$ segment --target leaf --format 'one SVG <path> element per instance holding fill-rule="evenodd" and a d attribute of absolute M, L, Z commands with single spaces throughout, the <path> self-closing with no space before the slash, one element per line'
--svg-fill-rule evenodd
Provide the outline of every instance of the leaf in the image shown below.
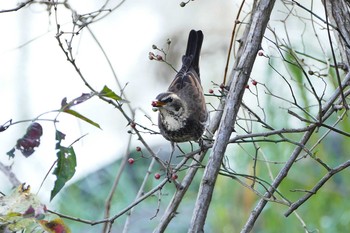
<path fill-rule="evenodd" d="M 54 233 L 69 233 L 71 232 L 69 228 L 65 224 L 61 218 L 57 218 L 50 221 L 43 220 L 39 221 L 40 223 L 47 232 Z"/>
<path fill-rule="evenodd" d="M 0 196 L 0 232 L 22 232 L 41 233 L 45 232 L 54 233 L 69 233 L 71 232 L 67 225 L 63 221 L 62 219 L 55 215 L 48 212 L 47 211 L 46 205 L 42 204 L 38 196 L 32 193 L 29 185 L 21 184 L 8 195 L 6 196 Z"/>
<path fill-rule="evenodd" d="M 100 91 L 100 96 L 104 96 L 105 97 L 110 98 L 117 101 L 122 100 L 122 98 L 116 94 L 109 88 L 105 85 L 101 92 Z"/>
<path fill-rule="evenodd" d="M 11 150 L 6 153 L 10 158 L 14 158 L 15 156 L 14 151 L 15 153 L 15 148 L 12 148 Z"/>
<path fill-rule="evenodd" d="M 98 128 L 101 129 L 100 125 L 86 117 L 75 111 L 70 109 L 65 109 L 64 112 L 72 115 L 88 123 L 89 123 Z"/>
<path fill-rule="evenodd" d="M 57 154 L 58 159 L 57 160 L 57 165 L 53 173 L 56 177 L 57 178 L 55 182 L 53 190 L 51 191 L 51 195 L 50 200 L 52 200 L 64 186 L 73 176 L 75 174 L 76 162 L 76 156 L 73 147 L 66 147 L 60 146 L 58 151 Z"/>
<path fill-rule="evenodd" d="M 68 103 L 67 104 L 67 99 L 66 97 L 62 99 L 61 103 L 61 107 L 64 112 L 67 109 L 71 108 L 71 107 L 79 104 L 84 102 L 92 97 L 94 95 L 87 93 L 83 93 L 81 96 L 74 99 Z"/>

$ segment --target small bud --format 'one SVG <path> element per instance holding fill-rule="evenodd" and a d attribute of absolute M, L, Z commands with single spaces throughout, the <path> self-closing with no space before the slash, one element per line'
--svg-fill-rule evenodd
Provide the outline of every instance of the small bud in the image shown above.
<path fill-rule="evenodd" d="M 171 40 L 172 39 L 168 38 L 166 43 L 169 45 L 171 44 Z"/>
<path fill-rule="evenodd" d="M 241 23 L 241 21 L 237 19 L 236 21 L 235 19 L 235 24 L 237 24 Z"/>
<path fill-rule="evenodd" d="M 140 152 L 141 151 L 141 147 L 137 146 L 136 149 L 136 151 Z"/>
<path fill-rule="evenodd" d="M 309 70 L 308 73 L 310 75 L 314 75 L 314 72 L 311 70 Z"/>
<path fill-rule="evenodd" d="M 220 89 L 225 89 L 225 85 L 223 83 L 221 84 L 220 85 Z"/>
<path fill-rule="evenodd" d="M 155 49 L 153 50 L 157 49 L 157 46 L 153 44 L 152 47 L 152 49 Z"/>
<path fill-rule="evenodd" d="M 186 5 L 186 3 L 185 2 L 181 2 L 180 5 L 181 7 L 185 7 Z"/>
<path fill-rule="evenodd" d="M 247 89 L 249 89 L 250 88 L 248 83 L 245 87 Z"/>
<path fill-rule="evenodd" d="M 157 179 L 158 180 L 161 176 L 159 173 L 157 173 L 154 175 L 155 179 Z"/>
<path fill-rule="evenodd" d="M 211 94 L 215 93 L 214 92 L 214 90 L 213 89 L 209 89 L 208 93 L 209 92 Z"/>
<path fill-rule="evenodd" d="M 136 123 L 135 122 L 131 122 L 130 125 L 131 128 L 135 128 L 136 127 Z"/>
<path fill-rule="evenodd" d="M 257 85 L 257 81 L 256 80 L 252 80 L 252 85 L 256 86 Z"/>

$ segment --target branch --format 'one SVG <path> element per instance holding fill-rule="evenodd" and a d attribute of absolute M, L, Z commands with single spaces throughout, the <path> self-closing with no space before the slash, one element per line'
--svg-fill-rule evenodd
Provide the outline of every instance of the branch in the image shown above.
<path fill-rule="evenodd" d="M 187 154 L 187 158 L 190 156 L 194 156 L 194 161 L 190 165 L 190 167 L 187 172 L 180 185 L 181 188 L 177 189 L 177 190 L 164 213 L 157 228 L 156 228 L 153 233 L 164 232 L 166 228 L 172 219 L 175 215 L 178 208 L 194 177 L 199 167 L 197 162 L 201 162 L 206 154 L 207 150 L 212 146 L 209 142 L 208 144 L 204 142 L 204 146 L 201 146 L 206 148 L 201 151 L 194 151 L 195 154 Z M 211 120 L 206 132 L 205 136 L 210 139 L 214 137 L 213 136 L 219 125 L 222 116 L 223 110 L 222 112 L 223 104 L 221 103 L 216 112 L 216 114 L 212 120 Z M 177 168 L 182 166 L 185 160 L 184 160 L 178 164 Z"/>
<path fill-rule="evenodd" d="M 246 223 L 241 232 L 244 233 L 250 232 L 253 227 L 255 222 L 261 213 L 267 203 L 266 198 L 270 198 L 279 185 L 287 175 L 290 169 L 299 155 L 303 148 L 299 146 L 294 149 L 294 150 L 283 168 L 282 168 L 269 189 L 264 196 L 265 198 L 260 200 L 259 202 L 251 213 Z M 320 114 L 316 119 L 322 119 L 323 122 L 327 119 L 324 117 L 331 108 L 332 110 L 333 103 L 337 100 L 340 95 L 341 90 L 347 85 L 350 80 L 350 73 L 348 73 L 341 84 L 342 88 L 338 87 L 334 92 L 327 102 L 323 105 L 322 110 Z M 300 141 L 300 145 L 306 145 L 315 130 L 317 126 L 315 123 L 309 126 L 313 126 L 309 131 L 305 133 Z M 330 116 L 330 114 L 327 115 Z"/>
<path fill-rule="evenodd" d="M 21 3 L 16 7 L 11 9 L 4 10 L 0 10 L 0 13 L 5 13 L 17 11 L 29 4 L 35 1 L 33 0 L 28 0 L 28 1 Z"/>
<path fill-rule="evenodd" d="M 315 195 L 320 188 L 334 175 L 340 172 L 346 168 L 350 166 L 350 160 L 349 160 L 344 163 L 330 170 L 316 185 L 301 198 L 297 201 L 290 205 L 289 209 L 285 212 L 284 216 L 287 217 L 294 211 L 298 208 L 305 202 L 313 195 Z"/>
<path fill-rule="evenodd" d="M 232 82 L 226 99 L 226 104 L 218 131 L 217 138 L 214 143 L 212 151 L 207 165 L 205 169 L 197 198 L 188 232 L 204 232 L 204 225 L 211 200 L 216 180 L 220 170 L 224 155 L 237 115 L 248 80 L 258 51 L 272 10 L 275 2 L 274 0 L 261 0 L 254 9 L 253 12 L 250 26 L 246 28 L 245 36 L 242 42 L 237 59 L 233 69 L 233 73 L 231 77 Z"/>
<path fill-rule="evenodd" d="M 5 176 L 7 176 L 13 187 L 16 187 L 20 185 L 21 183 L 18 179 L 16 175 L 11 171 L 11 167 L 9 166 L 7 166 L 0 162 L 0 171 L 2 171 L 3 172 Z"/>

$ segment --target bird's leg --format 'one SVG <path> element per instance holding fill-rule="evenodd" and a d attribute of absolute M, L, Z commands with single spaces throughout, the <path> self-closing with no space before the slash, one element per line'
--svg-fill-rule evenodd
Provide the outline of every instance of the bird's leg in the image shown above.
<path fill-rule="evenodd" d="M 171 178 L 172 173 L 171 168 L 171 162 L 175 149 L 175 143 L 173 142 L 171 142 L 171 146 L 172 148 L 168 164 L 167 171 L 167 177 L 170 178 Z"/>

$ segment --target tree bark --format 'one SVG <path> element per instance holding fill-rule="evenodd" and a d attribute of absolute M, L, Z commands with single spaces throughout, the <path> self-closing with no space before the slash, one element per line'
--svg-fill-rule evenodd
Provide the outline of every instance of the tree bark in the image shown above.
<path fill-rule="evenodd" d="M 240 52 L 239 53 L 231 75 L 231 82 L 227 96 L 223 114 L 219 127 L 217 137 L 214 143 L 212 151 L 207 165 L 205 169 L 196 202 L 191 221 L 190 227 L 188 231 L 192 233 L 204 232 L 204 226 L 211 200 L 215 184 L 229 139 L 232 132 L 237 115 L 247 83 L 259 49 L 266 29 L 275 0 L 260 0 L 252 11 L 251 21 L 244 34 L 245 35 L 241 42 Z"/>

